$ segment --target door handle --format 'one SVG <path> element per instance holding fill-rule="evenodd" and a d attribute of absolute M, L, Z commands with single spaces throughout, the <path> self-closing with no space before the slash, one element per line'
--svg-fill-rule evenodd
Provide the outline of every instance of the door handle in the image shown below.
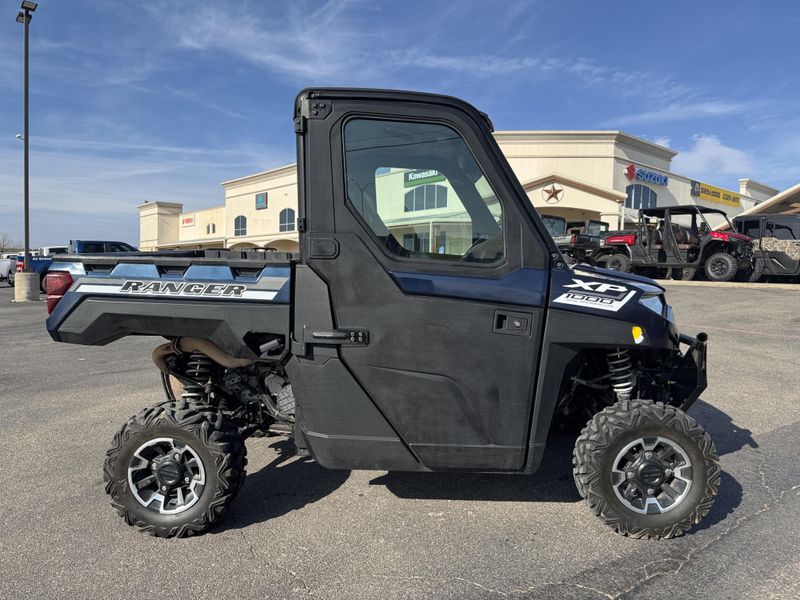
<path fill-rule="evenodd" d="M 314 344 L 329 345 L 365 346 L 369 344 L 369 331 L 365 329 L 361 328 L 324 329 L 308 330 L 307 325 L 303 327 L 305 332 L 304 339 L 305 342 Z"/>
<path fill-rule="evenodd" d="M 531 333 L 534 316 L 530 313 L 512 312 L 496 310 L 494 314 L 493 332 L 502 334 L 528 337 Z"/>

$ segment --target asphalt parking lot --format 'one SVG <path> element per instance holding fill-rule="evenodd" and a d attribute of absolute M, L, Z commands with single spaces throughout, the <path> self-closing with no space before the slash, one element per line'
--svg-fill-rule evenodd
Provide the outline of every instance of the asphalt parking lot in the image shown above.
<path fill-rule="evenodd" d="M 163 398 L 150 355 L 155 339 L 126 339 L 105 347 L 83 347 L 52 343 L 44 328 L 45 303 L 13 304 L 13 289 L 0 286 L 0 597 L 119 598 L 448 598 L 800 598 L 800 489 L 798 371 L 800 364 L 800 292 L 786 289 L 668 285 L 668 296 L 683 331 L 709 333 L 709 388 L 691 412 L 714 437 L 724 471 L 719 497 L 707 520 L 680 539 L 658 542 L 623 539 L 601 524 L 577 496 L 570 471 L 571 440 L 556 435 L 541 471 L 532 477 L 327 471 L 310 462 L 293 459 L 284 437 L 249 440 L 248 477 L 239 496 L 218 527 L 202 537 L 179 540 L 156 540 L 127 527 L 109 506 L 102 485 L 101 464 L 111 437 L 126 417 Z"/>

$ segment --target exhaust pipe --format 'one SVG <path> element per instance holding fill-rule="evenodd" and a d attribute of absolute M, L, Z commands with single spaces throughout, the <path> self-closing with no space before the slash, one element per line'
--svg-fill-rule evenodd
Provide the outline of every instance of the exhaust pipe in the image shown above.
<path fill-rule="evenodd" d="M 204 354 L 217 363 L 226 368 L 235 368 L 247 366 L 256 362 L 256 360 L 237 358 L 224 351 L 212 342 L 199 338 L 183 337 L 158 346 L 154 349 L 151 356 L 154 363 L 163 373 L 168 374 L 169 370 L 166 361 L 167 356 L 174 354 L 198 352 Z"/>

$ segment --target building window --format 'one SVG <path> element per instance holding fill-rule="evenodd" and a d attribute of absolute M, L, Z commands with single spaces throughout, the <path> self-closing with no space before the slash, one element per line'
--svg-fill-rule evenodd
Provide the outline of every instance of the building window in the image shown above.
<path fill-rule="evenodd" d="M 657 193 L 653 190 L 646 186 L 641 184 L 633 184 L 626 187 L 627 197 L 625 203 L 626 208 L 637 210 L 641 209 L 654 208 L 657 206 Z"/>
<path fill-rule="evenodd" d="M 260 210 L 268 208 L 268 196 L 267 192 L 263 192 L 255 194 L 255 206 L 256 210 Z"/>
<path fill-rule="evenodd" d="M 215 234 L 216 230 L 216 227 L 214 223 L 207 224 L 205 233 L 210 234 Z"/>
<path fill-rule="evenodd" d="M 417 187 L 405 193 L 404 200 L 404 211 L 407 212 L 437 208 L 442 208 L 447 206 L 447 187 L 440 185 L 433 185 L 429 184 Z"/>
<path fill-rule="evenodd" d="M 247 218 L 242 215 L 235 217 L 234 224 L 234 236 L 245 236 L 247 233 Z"/>
<path fill-rule="evenodd" d="M 279 231 L 283 232 L 288 231 L 295 231 L 295 211 L 289 208 L 281 211 L 279 217 Z"/>

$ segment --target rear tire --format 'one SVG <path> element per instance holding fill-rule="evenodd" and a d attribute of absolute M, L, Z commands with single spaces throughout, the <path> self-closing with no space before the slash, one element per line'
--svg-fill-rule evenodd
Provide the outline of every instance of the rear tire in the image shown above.
<path fill-rule="evenodd" d="M 710 281 L 721 282 L 731 281 L 736 275 L 738 268 L 736 259 L 731 255 L 724 252 L 719 252 L 712 255 L 706 260 L 705 267 L 705 272 L 706 276 Z"/>
<path fill-rule="evenodd" d="M 708 513 L 717 494 L 721 473 L 714 445 L 709 435 L 686 413 L 671 406 L 646 400 L 631 400 L 617 403 L 596 414 L 583 430 L 575 445 L 573 460 L 573 474 L 579 492 L 596 516 L 620 534 L 636 538 L 659 539 L 677 537 L 696 524 Z M 619 466 L 626 461 L 626 468 Z M 649 462 L 644 459 L 651 454 Z"/>
<path fill-rule="evenodd" d="M 605 268 L 612 270 L 628 273 L 630 273 L 632 269 L 631 259 L 623 254 L 611 254 L 605 262 Z"/>
<path fill-rule="evenodd" d="M 9 286 L 10 287 L 14 287 L 14 280 L 15 276 L 13 271 L 8 273 L 7 281 Z"/>
<path fill-rule="evenodd" d="M 218 410 L 202 405 L 190 405 L 180 400 L 176 403 L 165 402 L 144 410 L 129 419 L 115 435 L 104 464 L 104 479 L 106 492 L 111 498 L 111 504 L 130 526 L 159 537 L 184 537 L 204 532 L 216 521 L 238 493 L 245 478 L 246 449 L 242 438 L 235 427 Z M 175 460 L 168 465 L 164 461 L 174 456 Z"/>

